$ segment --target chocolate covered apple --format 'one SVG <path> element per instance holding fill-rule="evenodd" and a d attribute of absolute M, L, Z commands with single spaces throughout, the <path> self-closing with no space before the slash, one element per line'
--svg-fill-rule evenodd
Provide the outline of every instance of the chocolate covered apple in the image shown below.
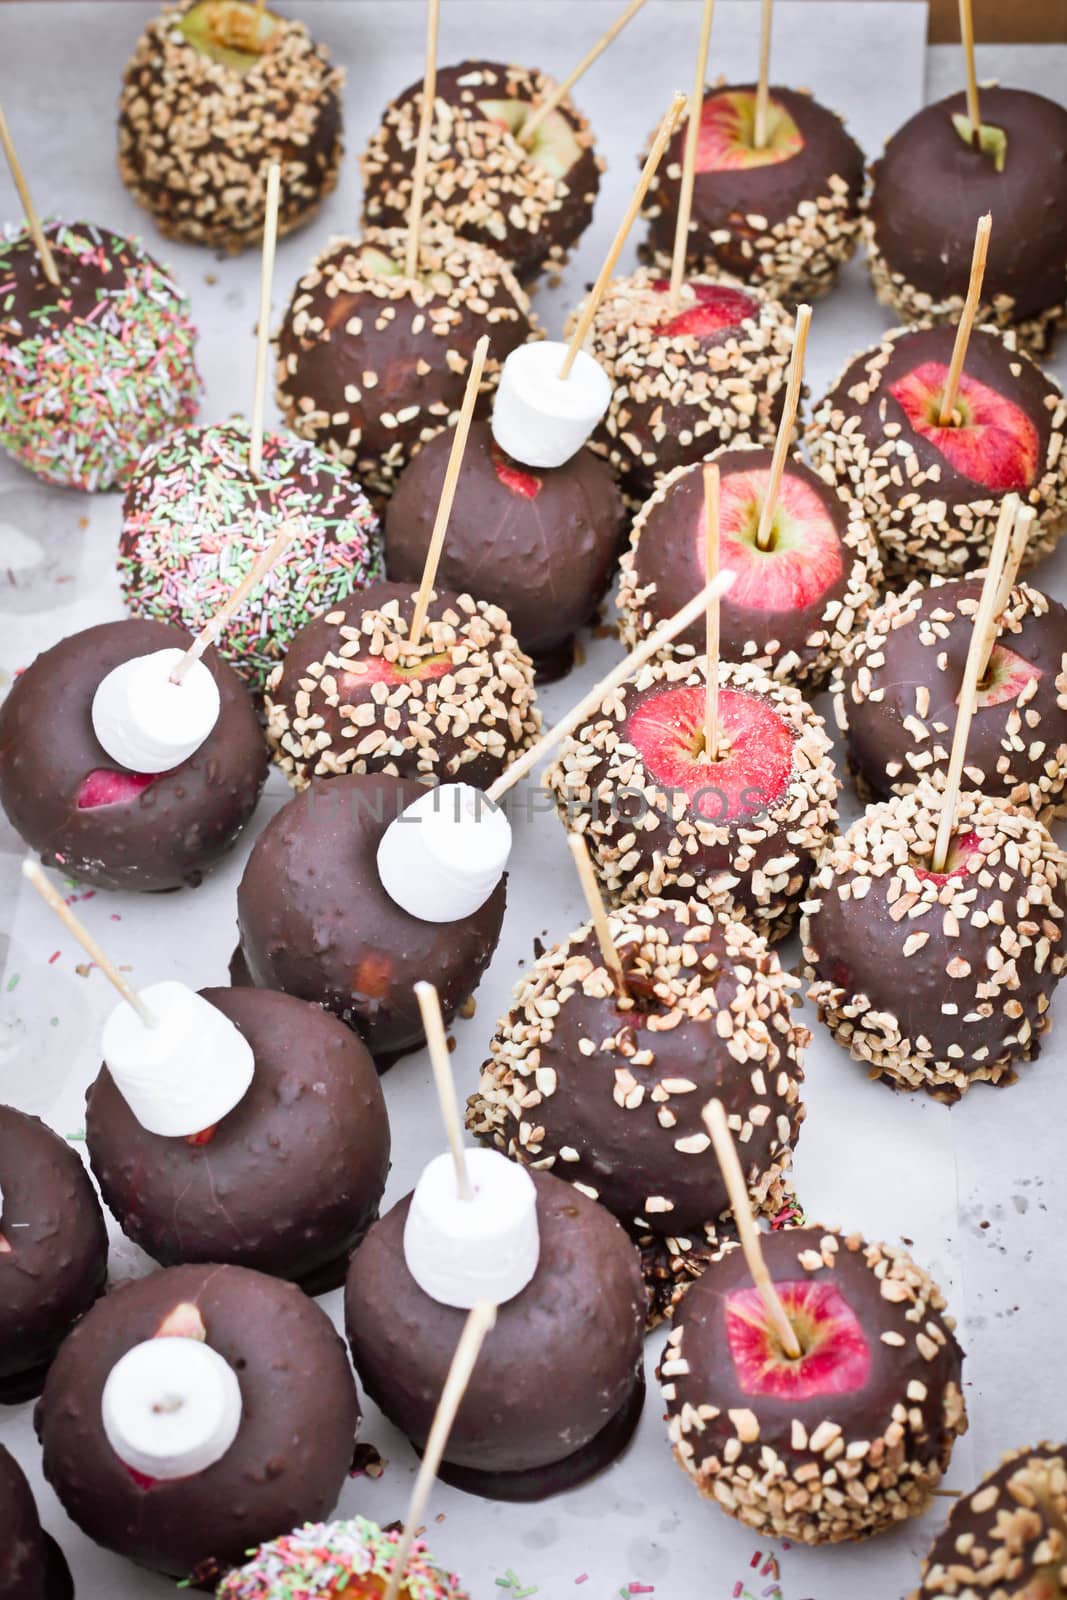
<path fill-rule="evenodd" d="M 74 1588 L 67 1562 L 59 1546 L 42 1527 L 31 1489 L 18 1463 L 4 1446 L 0 1444 L 0 1531 L 4 1535 L 0 1551 L 0 1595 L 5 1600 L 73 1600 Z"/>
<path fill-rule="evenodd" d="M 980 130 L 973 128 L 964 92 L 923 108 L 892 136 L 873 168 L 873 185 L 863 226 L 872 275 L 879 298 L 908 323 L 957 319 L 967 287 L 975 222 L 988 211 L 996 218 L 985 274 L 982 317 L 1016 330 L 1020 343 L 1037 353 L 1047 349 L 1064 314 L 1067 297 L 1067 212 L 1063 204 L 1063 175 L 1067 157 L 1067 107 L 1030 91 L 984 84 L 979 95 Z"/>
<path fill-rule="evenodd" d="M 570 250 L 590 222 L 602 170 L 589 125 L 567 96 L 540 120 L 527 142 L 523 127 L 556 85 L 539 70 L 479 60 L 469 60 L 437 70 L 426 196 L 426 215 L 442 217 L 456 233 L 499 252 L 524 282 L 563 265 Z M 407 225 L 422 92 L 421 79 L 390 103 L 361 160 L 364 187 L 363 222 L 388 229 Z"/>
<path fill-rule="evenodd" d="M 537 333 L 528 299 L 503 257 L 488 247 L 459 237 L 428 217 L 421 225 L 418 278 L 405 276 L 406 227 L 367 228 L 361 240 L 333 240 L 297 283 L 277 336 L 277 402 L 289 426 L 345 463 L 377 494 L 389 495 L 403 467 L 420 445 L 457 420 L 472 354 L 481 335 L 490 334 L 490 352 L 483 379 L 484 394 L 492 393 L 507 353 Z"/>
<path fill-rule="evenodd" d="M 836 721 L 845 736 L 849 762 L 863 797 L 880 799 L 915 788 L 923 779 L 942 781 L 947 770 L 966 660 L 982 588 L 981 577 L 973 580 L 934 580 L 928 588 L 917 582 L 899 594 L 887 596 L 854 639 L 833 684 Z M 999 633 L 978 690 L 977 711 L 971 726 L 965 772 L 967 785 L 1003 799 L 1046 820 L 1062 811 L 1067 783 L 1067 609 L 1023 582 L 1014 585 L 999 620 Z"/>
<path fill-rule="evenodd" d="M 649 896 L 696 897 L 737 911 L 771 941 L 783 936 L 794 922 L 807 879 L 836 826 L 837 783 L 824 724 L 793 686 L 774 681 L 761 667 L 724 662 L 719 673 L 719 747 L 715 761 L 708 760 L 704 740 L 705 681 L 701 664 L 679 658 L 649 663 L 565 741 L 546 778 L 564 821 L 584 834 L 599 879 L 611 901 L 624 902 Z"/>
<path fill-rule="evenodd" d="M 779 303 L 757 288 L 693 275 L 682 284 L 677 313 L 669 310 L 669 280 L 653 269 L 642 268 L 630 277 L 614 279 L 605 292 L 593 323 L 593 350 L 614 383 L 611 405 L 591 444 L 606 455 L 630 494 L 641 501 L 651 494 L 657 478 L 680 466 L 700 461 L 721 446 L 737 442 L 773 443 L 781 411 L 792 344 L 792 321 Z"/>
<path fill-rule="evenodd" d="M 739 1248 L 728 1248 L 688 1293 L 658 1369 L 674 1454 L 705 1496 L 759 1534 L 811 1545 L 869 1537 L 925 1510 L 967 1422 L 961 1383 L 962 1354 L 940 1288 L 901 1248 L 806 1226 L 762 1237 L 763 1252 L 773 1284 L 800 1346 L 800 1357 L 788 1356 Z"/>
<path fill-rule="evenodd" d="M 563 676 L 573 664 L 575 632 L 592 618 L 609 583 L 624 531 L 624 510 L 611 469 L 588 448 L 581 449 L 560 467 L 534 468 L 510 457 L 495 443 L 488 422 L 475 420 L 470 430 L 437 575 L 438 583 L 506 612 L 521 649 L 533 658 L 540 682 Z M 426 443 L 401 476 L 385 516 L 386 561 L 391 580 L 417 584 L 422 574 L 454 436 L 450 429 Z"/>
<path fill-rule="evenodd" d="M 99 1201 L 77 1152 L 39 1119 L 0 1104 L 0 1404 L 18 1404 L 39 1394 L 52 1358 L 74 1324 L 87 1312 L 105 1288 L 108 1255 L 107 1232 Z"/>
<path fill-rule="evenodd" d="M 821 686 L 875 602 L 882 574 L 881 559 L 859 503 L 841 494 L 796 457 L 786 461 L 766 549 L 760 548 L 758 532 L 771 474 L 772 450 L 742 445 L 718 454 L 720 565 L 735 572 L 735 582 L 720 603 L 720 648 L 725 659 L 756 664 L 776 677 L 810 688 Z M 628 647 L 648 636 L 659 622 L 675 613 L 705 580 L 704 490 L 701 465 L 693 464 L 667 475 L 636 518 L 623 562 L 619 601 L 621 633 Z M 704 650 L 703 622 L 677 637 L 673 649 L 689 657 Z"/>
<path fill-rule="evenodd" d="M 805 92 L 776 87 L 770 90 L 766 142 L 758 149 L 755 142 L 756 85 L 717 85 L 704 92 L 686 260 L 697 272 L 725 272 L 791 303 L 812 298 L 832 286 L 838 267 L 852 256 L 858 238 L 860 202 L 864 186 L 863 154 L 838 117 Z M 648 247 L 658 265 L 670 262 L 678 211 L 685 129 L 677 134 L 644 208 L 649 224 Z"/>
<path fill-rule="evenodd" d="M 1051 996 L 1067 964 L 1063 933 L 1067 910 L 1067 857 L 1040 822 L 998 799 L 972 792 L 961 794 L 944 871 L 931 869 L 942 804 L 940 793 L 924 783 L 909 793 L 872 806 L 828 851 L 812 880 L 800 930 L 811 993 L 824 1023 L 870 1075 L 903 1090 L 926 1089 L 934 1098 L 953 1102 L 975 1082 L 1012 1083 L 1017 1065 L 1035 1058 L 1048 1027 Z"/>
<path fill-rule="evenodd" d="M 958 574 L 988 561 L 1001 503 L 1014 492 L 1038 512 L 1025 557 L 1031 563 L 1054 547 L 1067 515 L 1067 457 L 1060 446 L 1067 421 L 1067 404 L 1057 384 L 992 328 L 976 328 L 971 334 L 952 421 L 942 426 L 939 415 L 956 337 L 952 326 L 890 331 L 879 346 L 853 359 L 814 413 L 806 439 L 819 469 L 832 473 L 842 491 L 859 501 L 894 570 L 909 576 L 927 573 Z"/>
<path fill-rule="evenodd" d="M 613 1212 L 641 1248 L 651 1326 L 670 1313 L 732 1229 L 729 1199 L 700 1114 L 710 1096 L 722 1099 L 741 1144 L 750 1196 L 756 1211 L 773 1219 L 791 1202 L 791 1156 L 803 1117 L 801 1053 L 809 1034 L 793 1016 L 795 980 L 788 977 L 758 934 L 697 900 L 650 900 L 624 907 L 610 918 L 611 937 L 625 973 L 626 994 L 620 995 L 588 925 L 539 957 L 516 988 L 512 1009 L 498 1024 L 477 1092 L 469 1100 L 467 1124 L 478 1137 L 537 1170 L 550 1170 Z"/>
<path fill-rule="evenodd" d="M 269 680 L 265 700 L 268 738 L 278 764 L 298 790 L 315 779 L 347 773 L 378 772 L 430 782 L 461 779 L 485 788 L 540 731 L 531 663 L 520 649 L 505 613 L 497 605 L 445 590 L 434 593 L 418 644 L 410 644 L 416 592 L 412 585 L 379 582 L 303 626 Z"/>
<path fill-rule="evenodd" d="M 1067 1575 L 1067 1447 L 1042 1443 L 1006 1454 L 998 1467 L 985 1475 L 972 1492 L 959 1497 L 923 1563 L 921 1584 L 910 1600 L 1054 1600 L 1064 1592 Z"/>
<path fill-rule="evenodd" d="M 361 1516 L 327 1524 L 308 1524 L 259 1548 L 242 1567 L 228 1574 L 218 1590 L 218 1600 L 306 1600 L 326 1600 L 343 1596 L 343 1600 L 379 1600 L 386 1592 L 395 1563 L 401 1531 L 397 1526 L 385 1530 Z M 409 1553 L 397 1600 L 470 1600 L 457 1577 L 432 1562 L 422 1540 L 417 1540 Z"/>
<path fill-rule="evenodd" d="M 326 51 L 312 40 L 305 25 L 248 0 L 180 0 L 148 23 L 125 70 L 119 109 L 119 169 L 125 184 L 168 236 L 233 252 L 259 244 L 264 227 L 267 170 L 273 162 L 281 167 L 279 231 L 284 234 L 308 220 L 335 186 L 342 152 L 342 70 L 330 64 Z"/>

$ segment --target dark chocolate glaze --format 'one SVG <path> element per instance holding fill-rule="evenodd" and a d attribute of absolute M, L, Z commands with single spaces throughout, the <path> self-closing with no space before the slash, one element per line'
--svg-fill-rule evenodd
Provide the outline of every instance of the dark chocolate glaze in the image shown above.
<path fill-rule="evenodd" d="M 389 1167 L 390 1135 L 384 1099 L 374 1065 L 361 1041 L 331 1014 L 308 1002 L 267 990 L 214 988 L 203 996 L 234 1023 L 255 1052 L 255 1074 L 245 1097 L 214 1128 L 206 1142 L 155 1135 L 140 1125 L 104 1065 L 87 1095 L 86 1135 L 91 1163 L 105 1201 L 129 1237 L 165 1266 L 187 1262 L 229 1262 L 312 1285 L 320 1293 L 341 1284 L 349 1255 L 376 1216 Z"/>
<path fill-rule="evenodd" d="M 25 233 L 6 247 L 3 309 L 0 315 L 5 332 L 17 338 L 31 338 L 43 323 L 79 321 L 96 308 L 102 295 L 119 295 L 138 268 L 131 242 L 96 223 L 63 224 L 52 222 L 44 230 L 62 280 L 59 290 L 48 281 L 31 235 Z M 65 247 L 63 236 L 68 229 L 80 237 L 99 238 L 100 249 L 80 252 Z"/>
<path fill-rule="evenodd" d="M 993 157 L 966 144 L 953 127 L 952 116 L 968 111 L 964 91 L 918 111 L 888 142 L 882 158 L 874 163 L 869 212 L 878 246 L 890 269 L 938 301 L 967 292 L 977 219 L 988 210 L 994 217 L 983 284 L 984 303 L 1004 294 L 1015 299 L 1014 318 L 1019 322 L 1063 301 L 1067 287 L 1067 108 L 1036 93 L 986 85 L 979 91 L 982 123 L 1001 128 L 1008 136 L 1004 171 L 997 172 Z"/>
<path fill-rule="evenodd" d="M 538 1270 L 526 1288 L 499 1308 L 495 1328 L 488 1334 L 449 1438 L 444 1469 L 463 1487 L 466 1474 L 477 1474 L 478 1492 L 495 1495 L 494 1481 L 501 1476 L 503 1498 L 525 1498 L 519 1476 L 561 1466 L 611 1428 L 620 1448 L 641 1373 L 645 1299 L 637 1251 L 609 1212 L 548 1173 L 534 1171 L 541 1246 Z M 410 1276 L 403 1253 L 403 1230 L 410 1203 L 409 1195 L 374 1225 L 352 1259 L 346 1290 L 346 1327 L 358 1373 L 367 1393 L 418 1448 L 424 1446 L 466 1313 L 432 1300 Z M 592 1471 L 606 1464 L 595 1448 L 583 1459 Z M 549 1476 L 547 1493 L 566 1486 Z"/>
<path fill-rule="evenodd" d="M 267 750 L 248 695 L 236 674 L 209 648 L 202 658 L 218 683 L 222 703 L 216 725 L 202 746 L 179 767 L 162 774 L 131 800 L 80 810 L 76 798 L 83 781 L 94 770 L 124 771 L 97 742 L 90 715 L 96 687 L 112 668 L 134 657 L 170 647 L 184 648 L 192 641 L 188 631 L 146 619 L 128 619 L 99 625 L 70 636 L 39 656 L 16 682 L 0 710 L 0 801 L 15 829 L 46 864 L 105 889 L 165 890 L 194 885 L 228 852 L 253 813 L 268 768 Z"/>
<path fill-rule="evenodd" d="M 473 916 L 442 925 L 413 918 L 387 895 L 378 876 L 376 851 L 386 826 L 426 790 L 422 784 L 377 774 L 318 779 L 284 806 L 257 839 L 238 889 L 238 918 L 242 953 L 251 982 L 321 1003 L 361 1034 L 380 1067 L 423 1044 L 424 1036 L 413 984 L 421 979 L 435 984 L 447 1020 L 475 989 L 496 947 L 506 900 L 505 879 Z"/>
<path fill-rule="evenodd" d="M 7 1449 L 0 1445 L 0 1600 L 72 1600 L 74 1589 L 67 1563 L 58 1545 L 42 1528 L 31 1489 L 19 1465 Z"/>
<path fill-rule="evenodd" d="M 75 1149 L 37 1118 L 0 1104 L 0 1334 L 0 1403 L 18 1403 L 39 1394 L 48 1365 L 73 1325 L 92 1305 L 105 1288 L 108 1248 L 104 1216 L 93 1185 Z"/>
<path fill-rule="evenodd" d="M 497 604 L 507 612 L 521 647 L 537 661 L 558 658 L 577 630 L 591 619 L 608 585 L 625 529 L 625 511 L 610 467 L 585 447 L 558 469 L 535 469 L 514 461 L 496 447 L 488 422 L 476 420 L 470 430 L 438 574 L 439 584 Z M 427 443 L 403 473 L 385 516 L 386 562 L 391 579 L 418 584 L 421 577 L 454 436 L 450 430 Z"/>
<path fill-rule="evenodd" d="M 702 470 L 695 466 L 667 489 L 662 500 L 650 509 L 643 523 L 634 558 L 635 581 L 640 588 L 655 582 L 656 590 L 640 607 L 658 621 L 670 618 L 704 585 L 703 542 L 704 495 Z M 738 604 L 729 592 L 720 601 L 720 648 L 723 659 L 743 661 L 747 641 L 755 641 L 763 653 L 768 642 L 779 641 L 779 657 L 795 652 L 804 666 L 816 660 L 821 652 L 806 641 L 822 628 L 826 605 L 845 596 L 854 556 L 844 542 L 848 513 L 840 496 L 801 460 L 788 459 L 784 476 L 797 479 L 814 491 L 839 540 L 840 574 L 804 608 L 759 609 Z M 769 469 L 774 452 L 768 448 L 724 450 L 716 455 L 721 477 Z M 678 636 L 676 643 L 689 645 L 701 655 L 705 648 L 705 623 L 703 619 Z"/>
<path fill-rule="evenodd" d="M 796 215 L 799 205 L 829 191 L 829 179 L 836 175 L 847 183 L 850 210 L 857 211 L 864 186 L 864 156 L 839 116 L 802 91 L 772 85 L 771 98 L 790 114 L 803 139 L 803 148 L 787 160 L 759 166 L 696 173 L 687 258 L 714 259 L 722 269 L 746 281 L 754 275 L 754 263 L 740 248 L 737 240 L 758 238 L 760 232 L 745 221 L 751 214 L 764 219 L 770 228 Z M 650 192 L 650 200 L 659 210 L 650 223 L 649 245 L 670 257 L 673 248 L 686 131 L 683 123 L 672 139 Z M 756 93 L 756 84 L 721 85 L 706 90 L 703 103 L 730 92 Z M 724 230 L 729 237 L 717 241 L 713 235 Z"/>
<path fill-rule="evenodd" d="M 346 1354 L 325 1313 L 294 1286 L 242 1267 L 189 1265 L 167 1269 L 120 1286 L 99 1302 L 64 1345 L 52 1369 L 34 1419 L 43 1449 L 44 1472 L 70 1517 L 91 1539 L 145 1567 L 205 1582 L 244 1559 L 248 1550 L 308 1521 L 324 1521 L 334 1508 L 349 1469 L 360 1412 Z M 132 1347 L 157 1335 L 167 1315 L 186 1303 L 198 1308 L 209 1343 L 237 1373 L 244 1405 L 240 1430 L 229 1450 L 208 1469 L 184 1479 L 148 1483 L 133 1476 L 108 1444 L 101 1418 L 102 1389 L 113 1366 Z"/>

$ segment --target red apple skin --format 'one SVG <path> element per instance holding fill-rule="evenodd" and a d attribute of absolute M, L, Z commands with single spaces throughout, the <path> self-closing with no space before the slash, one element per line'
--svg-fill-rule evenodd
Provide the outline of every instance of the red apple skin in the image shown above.
<path fill-rule="evenodd" d="M 793 1280 L 776 1281 L 776 1292 L 802 1344 L 802 1357 L 796 1361 L 786 1357 L 770 1324 L 760 1292 L 754 1287 L 736 1289 L 724 1302 L 726 1336 L 739 1385 L 746 1394 L 805 1400 L 850 1394 L 865 1388 L 871 1369 L 871 1349 L 855 1311 L 833 1281 Z"/>
<path fill-rule="evenodd" d="M 963 476 L 991 492 L 1025 491 L 1034 481 L 1038 466 L 1039 432 L 1024 409 L 1008 396 L 964 371 L 960 379 L 954 413 L 960 417 L 960 424 L 942 425 L 939 420 L 942 400 L 949 373 L 947 365 L 927 360 L 891 383 L 888 388 L 914 433 L 924 438 Z"/>
<path fill-rule="evenodd" d="M 669 318 L 655 330 L 658 335 L 665 338 L 695 337 L 703 342 L 719 337 L 727 337 L 744 322 L 759 317 L 759 302 L 752 296 L 728 285 L 688 280 L 685 285 L 695 296 L 696 304 Z M 657 293 L 667 294 L 671 286 L 668 279 L 656 279 L 652 286 Z"/>
<path fill-rule="evenodd" d="M 76 803 L 78 810 L 91 810 L 101 806 L 127 804 L 134 800 L 164 774 L 144 774 L 112 768 L 95 768 L 86 775 L 76 792 Z"/>

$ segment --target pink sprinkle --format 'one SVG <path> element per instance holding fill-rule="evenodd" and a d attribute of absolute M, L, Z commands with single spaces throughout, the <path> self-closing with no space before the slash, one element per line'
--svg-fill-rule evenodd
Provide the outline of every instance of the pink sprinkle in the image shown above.
<path fill-rule="evenodd" d="M 588 1581 L 589 1573 L 583 1573 L 574 1580 L 575 1585 L 581 1585 Z"/>
<path fill-rule="evenodd" d="M 772 1574 L 775 1578 L 779 1577 L 779 1571 L 775 1557 L 772 1553 L 764 1565 L 761 1570 L 761 1575 Z"/>
<path fill-rule="evenodd" d="M 116 921 L 121 921 L 121 915 L 117 913 L 111 913 L 111 920 Z"/>
<path fill-rule="evenodd" d="M 654 1586 L 649 1586 L 643 1585 L 637 1582 L 631 1582 L 628 1587 L 630 1595 L 654 1594 Z"/>
<path fill-rule="evenodd" d="M 753 1568 L 756 1568 L 759 1564 L 762 1558 L 762 1551 L 757 1550 L 751 1560 L 749 1565 Z"/>
<path fill-rule="evenodd" d="M 61 951 L 57 949 L 50 957 L 48 963 L 50 965 L 54 964 L 60 957 Z"/>
<path fill-rule="evenodd" d="M 740 1600 L 743 1590 L 743 1584 L 741 1580 L 738 1580 L 732 1592 L 732 1600 Z"/>

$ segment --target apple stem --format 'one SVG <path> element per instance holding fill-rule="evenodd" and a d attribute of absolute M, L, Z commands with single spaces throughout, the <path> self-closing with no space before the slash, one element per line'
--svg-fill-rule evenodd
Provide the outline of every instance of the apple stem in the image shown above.
<path fill-rule="evenodd" d="M 442 1117 L 455 1169 L 458 1194 L 461 1200 L 472 1201 L 474 1196 L 465 1157 L 463 1126 L 459 1111 L 444 1022 L 437 990 L 432 983 L 421 981 L 413 985 L 424 1029 Z"/>
<path fill-rule="evenodd" d="M 753 135 L 753 148 L 761 151 L 767 144 L 769 92 L 769 77 L 773 0 L 762 0 L 760 51 Z"/>
<path fill-rule="evenodd" d="M 418 271 L 422 215 L 425 197 L 427 170 L 436 96 L 436 65 L 439 17 L 439 0 L 428 0 L 426 29 L 424 73 L 408 221 L 405 262 L 405 273 L 408 278 L 416 278 Z"/>
<path fill-rule="evenodd" d="M 0 139 L 24 212 L 29 232 L 42 266 L 47 281 L 55 287 L 60 287 L 61 281 L 51 249 L 46 239 L 37 213 L 34 206 L 2 106 L 0 106 Z"/>
<path fill-rule="evenodd" d="M 269 329 L 273 276 L 278 230 L 281 167 L 279 163 L 273 161 L 268 168 L 262 253 L 260 295 L 254 389 L 251 421 L 249 462 L 252 475 L 258 481 L 262 475 L 262 464 L 266 385 L 270 338 Z"/>
<path fill-rule="evenodd" d="M 180 686 L 193 665 L 219 637 L 226 624 L 248 595 L 267 575 L 287 551 L 298 531 L 297 524 L 288 520 L 281 528 L 272 543 L 260 556 L 246 575 L 198 633 L 170 674 L 169 681 Z"/>
<path fill-rule="evenodd" d="M 749 1192 L 722 1102 L 714 1098 L 703 1109 L 702 1117 L 713 1145 L 727 1190 L 746 1262 L 786 1356 L 794 1361 L 803 1354 L 799 1340 L 773 1283 L 763 1255 L 759 1230 L 753 1217 Z"/>
<path fill-rule="evenodd" d="M 604 962 L 613 979 L 618 997 L 628 1002 L 630 998 L 623 966 L 613 940 L 608 917 L 583 834 L 573 832 L 568 834 L 568 842 Z"/>
<path fill-rule="evenodd" d="M 496 1322 L 497 1308 L 489 1301 L 480 1301 L 469 1312 L 455 1351 L 434 1417 L 413 1490 L 402 1534 L 397 1544 L 388 1582 L 382 1600 L 398 1600 L 411 1551 L 458 1410 L 476 1364 L 485 1338 Z"/>
<path fill-rule="evenodd" d="M 48 880 L 37 862 L 25 860 L 22 866 L 23 875 L 32 885 L 118 992 L 146 1026 L 153 1027 L 158 1024 L 158 1019 L 140 997 L 76 916 L 60 894 Z"/>
<path fill-rule="evenodd" d="M 706 611 L 704 746 L 707 759 L 713 762 L 718 759 L 718 709 L 720 638 L 720 598 L 715 594 L 709 598 Z M 718 573 L 720 557 L 720 516 L 719 501 L 720 477 L 718 464 L 706 463 L 703 471 L 705 543 L 705 581 L 710 584 Z"/>
<path fill-rule="evenodd" d="M 942 397 L 938 422 L 941 427 L 954 425 L 956 403 L 969 341 L 979 307 L 992 222 L 991 213 L 987 213 L 979 219 L 976 230 L 967 295 L 957 328 L 948 374 Z"/>
<path fill-rule="evenodd" d="M 643 7 L 647 0 L 630 0 L 629 4 L 608 28 L 567 77 L 559 83 L 535 109 L 520 131 L 518 142 L 528 149 L 533 135 L 546 117 L 558 107 L 578 81 Z"/>
<path fill-rule="evenodd" d="M 972 0 L 959 0 L 960 30 L 966 76 L 966 94 L 969 119 L 972 125 L 975 147 L 981 149 L 981 132 L 980 109 L 975 60 L 975 51 Z"/>
<path fill-rule="evenodd" d="M 767 482 L 761 507 L 756 536 L 756 547 L 764 552 L 770 549 L 773 523 L 777 508 L 786 461 L 792 441 L 803 376 L 806 346 L 811 320 L 811 307 L 801 304 L 796 310 L 793 345 L 786 393 Z"/>
<path fill-rule="evenodd" d="M 977 690 L 995 642 L 999 624 L 997 609 L 1002 577 L 1005 571 L 1018 496 L 1010 496 L 1003 504 L 975 618 L 958 701 L 958 709 L 931 864 L 934 873 L 944 873 L 948 858 L 955 822 L 970 730 L 976 705 Z"/>
<path fill-rule="evenodd" d="M 478 398 L 489 347 L 489 335 L 482 335 L 473 352 L 463 400 L 452 442 L 443 485 L 415 603 L 408 641 L 413 650 L 419 646 L 426 619 L 430 597 L 434 585 L 474 411 Z"/>
<path fill-rule="evenodd" d="M 540 762 L 616 689 L 679 634 L 694 624 L 704 613 L 713 594 L 722 595 L 732 586 L 736 575 L 730 569 L 719 573 L 711 585 L 707 585 L 673 616 L 661 624 L 573 706 L 568 712 L 519 757 L 494 781 L 486 792 L 489 799 L 496 802 Z"/>
<path fill-rule="evenodd" d="M 559 374 L 560 380 L 566 380 L 587 337 L 624 245 L 686 104 L 685 96 L 680 91 L 675 93 L 653 141 L 637 184 L 592 290 L 582 308 Z"/>
<path fill-rule="evenodd" d="M 671 316 L 678 314 L 681 289 L 685 271 L 697 152 L 701 122 L 714 6 L 714 0 L 704 0 L 702 20 L 685 140 L 682 178 L 678 199 L 678 209 L 673 247 L 668 308 Z"/>

